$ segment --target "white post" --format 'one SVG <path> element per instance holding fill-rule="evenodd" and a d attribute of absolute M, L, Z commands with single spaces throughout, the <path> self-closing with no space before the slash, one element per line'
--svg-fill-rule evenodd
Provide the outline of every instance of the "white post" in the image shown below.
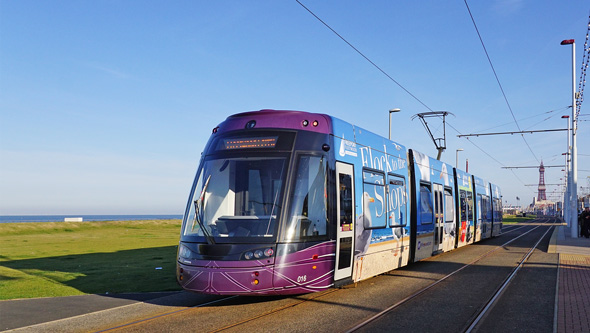
<path fill-rule="evenodd" d="M 572 117 L 571 121 L 572 125 L 572 134 L 571 159 L 571 172 L 568 178 L 569 190 L 570 210 L 569 215 L 571 234 L 571 238 L 578 238 L 578 226 L 577 219 L 578 215 L 577 202 L 577 154 L 576 131 L 577 127 L 576 120 L 576 82 L 575 59 L 575 39 L 570 39 L 561 41 L 561 45 L 572 45 Z"/>
<path fill-rule="evenodd" d="M 566 158 L 565 159 L 566 166 L 565 171 L 566 185 L 564 195 L 564 203 L 563 207 L 564 215 L 564 220 L 569 228 L 571 223 L 570 218 L 570 213 L 571 207 L 570 202 L 571 190 L 570 192 L 571 183 L 570 185 L 571 175 L 571 167 L 570 158 L 571 154 L 570 133 L 570 123 L 569 116 L 562 116 L 562 118 L 567 120 L 567 150 L 565 154 Z"/>
<path fill-rule="evenodd" d="M 572 207 L 571 222 L 572 238 L 578 238 L 578 209 L 577 186 L 577 145 L 576 134 L 577 130 L 576 111 L 576 81 L 575 58 L 575 42 L 572 42 L 572 154 L 571 158 L 572 174 L 572 184 L 571 188 L 572 196 Z"/>

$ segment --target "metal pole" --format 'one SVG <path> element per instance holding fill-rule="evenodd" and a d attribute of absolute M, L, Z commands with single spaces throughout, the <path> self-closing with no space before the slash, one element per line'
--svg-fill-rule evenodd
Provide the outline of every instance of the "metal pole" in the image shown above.
<path fill-rule="evenodd" d="M 572 209 L 571 224 L 572 238 L 578 238 L 578 220 L 577 222 L 578 212 L 577 187 L 577 149 L 576 134 L 577 130 L 576 111 L 576 81 L 575 58 L 575 42 L 572 42 L 572 155 L 571 157 L 572 175 L 573 173 L 571 190 L 572 194 Z"/>
<path fill-rule="evenodd" d="M 460 148 L 456 150 L 456 168 L 458 168 L 458 155 L 459 151 L 463 151 L 465 149 Z"/>
<path fill-rule="evenodd" d="M 389 114 L 389 122 L 388 135 L 388 139 L 391 140 L 391 113 L 392 113 L 390 109 Z"/>
<path fill-rule="evenodd" d="M 571 207 L 570 202 L 571 196 L 571 192 L 570 190 L 571 186 L 570 182 L 571 180 L 572 166 L 570 162 L 571 151 L 572 147 L 570 141 L 570 121 L 569 116 L 562 116 L 561 118 L 567 119 L 567 151 L 565 154 L 565 188 L 563 208 L 563 217 L 568 227 L 571 227 L 570 223 Z"/>
<path fill-rule="evenodd" d="M 561 45 L 572 45 L 572 117 L 571 121 L 572 125 L 572 135 L 571 158 L 571 170 L 569 183 L 570 203 L 570 210 L 569 215 L 571 234 L 571 238 L 578 238 L 578 227 L 577 218 L 578 214 L 577 207 L 577 156 L 576 131 L 576 82 L 575 59 L 575 39 L 570 39 L 561 41 Z"/>
<path fill-rule="evenodd" d="M 398 108 L 394 108 L 396 109 L 390 109 L 389 112 L 389 126 L 388 137 L 390 141 L 391 139 L 391 114 L 396 112 L 400 112 L 402 110 Z"/>

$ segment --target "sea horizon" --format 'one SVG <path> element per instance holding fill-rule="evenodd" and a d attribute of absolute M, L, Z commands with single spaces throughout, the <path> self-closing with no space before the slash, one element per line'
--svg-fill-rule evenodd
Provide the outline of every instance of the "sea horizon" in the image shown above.
<path fill-rule="evenodd" d="M 135 220 L 182 219 L 183 215 L 179 214 L 99 214 L 67 214 L 63 215 L 55 214 L 50 215 L 0 215 L 0 223 L 12 223 L 35 222 L 64 222 L 66 218 L 82 218 L 83 222 L 110 221 L 124 221 Z"/>

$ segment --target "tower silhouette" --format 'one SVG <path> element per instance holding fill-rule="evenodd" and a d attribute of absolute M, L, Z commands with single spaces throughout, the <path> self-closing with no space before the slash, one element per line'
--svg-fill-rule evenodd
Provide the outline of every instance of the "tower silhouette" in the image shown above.
<path fill-rule="evenodd" d="M 539 177 L 538 192 L 538 196 L 537 201 L 542 201 L 546 200 L 546 187 L 544 179 L 544 173 L 545 169 L 543 165 L 543 164 L 542 160 L 539 169 Z"/>

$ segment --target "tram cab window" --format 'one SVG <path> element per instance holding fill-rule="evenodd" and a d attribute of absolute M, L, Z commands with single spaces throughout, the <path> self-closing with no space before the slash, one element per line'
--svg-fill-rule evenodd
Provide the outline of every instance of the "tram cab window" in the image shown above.
<path fill-rule="evenodd" d="M 322 237 L 327 235 L 327 183 L 326 162 L 324 156 L 301 155 L 298 160 L 296 172 L 294 179 L 295 184 L 291 199 L 289 219 L 285 237 L 287 241 L 291 241 L 311 239 Z"/>
<path fill-rule="evenodd" d="M 365 229 L 378 228 L 384 228 L 386 225 L 386 211 L 385 176 L 383 172 L 372 170 L 363 170 L 363 209 L 362 213 L 363 217 L 363 225 Z"/>
<path fill-rule="evenodd" d="M 276 223 L 280 210 L 280 203 L 283 184 L 284 172 L 286 158 L 278 157 L 251 157 L 213 159 L 205 161 L 195 184 L 184 231 L 184 236 L 208 236 L 213 237 L 219 242 L 236 242 L 236 237 L 246 242 L 254 242 L 257 237 L 269 242 L 273 238 L 277 227 Z"/>
<path fill-rule="evenodd" d="M 419 208 L 420 220 L 421 224 L 428 224 L 433 223 L 433 218 L 434 216 L 433 211 L 433 207 L 431 191 L 429 186 L 424 184 L 420 184 L 420 195 Z"/>

